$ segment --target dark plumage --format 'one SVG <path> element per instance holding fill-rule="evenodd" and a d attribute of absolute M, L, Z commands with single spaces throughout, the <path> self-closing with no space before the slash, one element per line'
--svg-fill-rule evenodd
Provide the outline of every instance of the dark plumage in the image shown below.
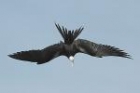
<path fill-rule="evenodd" d="M 72 30 L 67 30 L 64 26 L 60 27 L 59 24 L 55 24 L 57 28 L 64 40 L 64 42 L 61 41 L 61 42 L 47 47 L 43 49 L 39 50 L 35 50 L 23 51 L 19 52 L 9 55 L 9 57 L 16 59 L 28 61 L 35 62 L 38 64 L 42 64 L 43 63 L 48 62 L 53 59 L 57 57 L 62 56 L 62 55 L 67 57 L 72 61 L 74 61 L 74 57 L 76 53 L 83 53 L 88 54 L 88 55 L 97 57 L 101 58 L 105 56 L 115 56 L 127 58 L 131 59 L 130 55 L 127 54 L 127 53 L 120 49 L 112 46 L 107 45 L 97 44 L 93 42 L 87 40 L 81 39 L 79 39 L 75 40 L 80 33 L 81 33 L 84 28 L 82 27 L 78 28 L 80 29 Z"/>

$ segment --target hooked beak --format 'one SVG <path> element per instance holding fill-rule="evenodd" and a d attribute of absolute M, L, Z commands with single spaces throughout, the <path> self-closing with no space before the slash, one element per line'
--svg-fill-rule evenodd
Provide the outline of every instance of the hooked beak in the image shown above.
<path fill-rule="evenodd" d="M 69 59 L 71 61 L 72 65 L 73 68 L 74 65 L 74 57 L 72 56 L 70 56 Z"/>

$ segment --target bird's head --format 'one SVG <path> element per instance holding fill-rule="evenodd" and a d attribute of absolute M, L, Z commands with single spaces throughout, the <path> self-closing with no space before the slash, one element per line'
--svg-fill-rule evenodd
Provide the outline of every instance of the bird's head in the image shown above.
<path fill-rule="evenodd" d="M 74 56 L 69 56 L 69 60 L 71 61 L 72 65 L 73 68 L 74 64 Z"/>

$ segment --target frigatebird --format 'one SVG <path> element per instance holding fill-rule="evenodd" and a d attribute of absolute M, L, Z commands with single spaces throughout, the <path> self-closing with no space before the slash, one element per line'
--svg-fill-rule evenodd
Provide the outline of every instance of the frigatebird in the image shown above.
<path fill-rule="evenodd" d="M 122 57 L 131 59 L 131 56 L 127 53 L 120 49 L 116 47 L 108 45 L 99 44 L 83 39 L 76 39 L 81 32 L 82 32 L 84 28 L 82 25 L 80 28 L 73 30 L 69 30 L 63 26 L 59 26 L 61 25 L 55 23 L 56 28 L 57 28 L 64 40 L 65 41 L 60 41 L 60 42 L 53 45 L 51 45 L 43 49 L 37 50 L 22 51 L 20 52 L 14 53 L 9 55 L 9 57 L 16 59 L 27 61 L 36 62 L 38 64 L 42 64 L 48 62 L 53 59 L 60 56 L 66 56 L 73 64 L 74 62 L 74 58 L 75 54 L 80 53 L 89 54 L 87 55 L 94 56 L 100 58 L 107 56 L 111 56 Z"/>

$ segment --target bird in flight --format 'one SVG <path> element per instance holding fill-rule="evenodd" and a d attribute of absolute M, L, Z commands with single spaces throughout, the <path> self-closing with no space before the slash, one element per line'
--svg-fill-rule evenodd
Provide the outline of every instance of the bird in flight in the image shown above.
<path fill-rule="evenodd" d="M 57 28 L 64 40 L 64 42 L 62 41 L 53 45 L 51 45 L 43 49 L 38 50 L 34 50 L 24 51 L 19 52 L 8 55 L 10 57 L 16 59 L 27 61 L 34 62 L 38 64 L 42 64 L 48 62 L 53 59 L 60 56 L 66 56 L 73 64 L 74 62 L 74 58 L 75 54 L 80 53 L 88 54 L 88 55 L 100 58 L 108 56 L 113 56 L 127 58 L 131 59 L 130 55 L 122 50 L 113 46 L 100 44 L 95 43 L 88 40 L 82 39 L 76 39 L 81 32 L 82 32 L 84 28 L 83 26 L 77 29 L 73 30 L 69 30 L 63 26 L 59 26 L 61 25 L 55 23 L 56 28 Z"/>

